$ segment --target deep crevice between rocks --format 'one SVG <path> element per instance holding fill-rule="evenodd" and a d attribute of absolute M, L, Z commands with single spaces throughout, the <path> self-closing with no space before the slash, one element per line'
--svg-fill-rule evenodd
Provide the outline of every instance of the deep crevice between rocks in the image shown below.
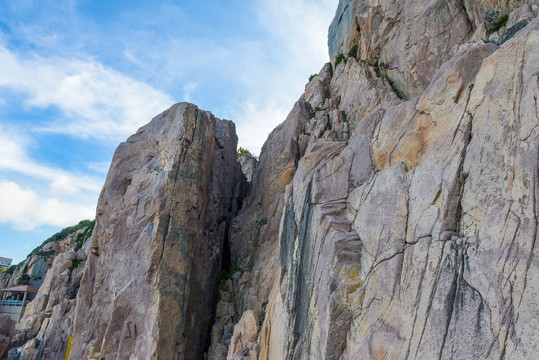
<path fill-rule="evenodd" d="M 214 292 L 213 297 L 212 312 L 211 316 L 212 320 L 205 335 L 206 337 L 204 349 L 205 356 L 209 356 L 212 344 L 212 333 L 214 324 L 220 320 L 216 317 L 217 309 L 217 305 L 220 300 L 220 291 L 223 281 L 229 277 L 236 268 L 232 263 L 232 256 L 230 236 L 231 225 L 233 220 L 239 213 L 242 207 L 244 201 L 249 195 L 251 183 L 241 170 L 237 176 L 234 185 L 235 191 L 231 202 L 231 206 L 228 209 L 228 215 L 225 220 L 225 230 L 222 244 L 221 257 L 219 267 L 219 275 L 214 281 Z M 237 162 L 237 166 L 241 169 L 241 165 Z M 232 320 L 239 321 L 239 318 Z"/>
<path fill-rule="evenodd" d="M 226 228 L 224 237 L 222 254 L 221 265 L 221 271 L 224 272 L 229 272 L 231 268 L 231 257 L 230 242 L 229 237 L 230 223 L 228 220 L 226 223 Z"/>

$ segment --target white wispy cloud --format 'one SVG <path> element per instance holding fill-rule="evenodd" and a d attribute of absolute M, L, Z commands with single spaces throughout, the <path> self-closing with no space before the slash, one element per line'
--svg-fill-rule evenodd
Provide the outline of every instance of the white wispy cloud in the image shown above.
<path fill-rule="evenodd" d="M 24 175 L 40 181 L 45 181 L 51 184 L 51 189 L 66 191 L 72 193 L 79 191 L 89 191 L 93 193 L 99 192 L 102 185 L 102 180 L 98 178 L 82 174 L 73 173 L 62 169 L 45 166 L 30 158 L 27 154 L 26 148 L 31 142 L 30 138 L 19 134 L 0 125 L 0 171 L 16 173 Z"/>
<path fill-rule="evenodd" d="M 310 74 L 317 72 L 329 59 L 327 48 L 327 32 L 336 7 L 335 1 L 330 0 L 313 1 L 299 0 L 260 0 L 255 2 L 256 16 L 269 35 L 269 42 L 261 49 L 253 48 L 249 57 L 254 65 L 242 67 L 247 70 L 242 73 L 246 86 L 249 90 L 233 112 L 232 118 L 237 122 L 239 143 L 258 154 L 269 133 L 279 124 L 284 121 L 288 113 L 301 94 Z M 274 54 L 276 60 L 273 66 L 267 63 L 267 58 L 270 51 Z"/>
<path fill-rule="evenodd" d="M 153 117 L 173 104 L 174 100 L 168 95 L 144 83 L 132 79 L 91 59 L 46 58 L 27 54 L 23 57 L 0 44 L 0 85 L 27 95 L 26 106 L 40 108 L 57 107 L 62 113 L 63 117 L 40 129 L 44 131 L 66 134 L 76 137 L 106 139 L 104 140 L 120 141 L 146 123 Z"/>
<path fill-rule="evenodd" d="M 82 219 L 94 217 L 97 198 L 103 182 L 103 178 L 68 171 L 55 167 L 43 165 L 30 158 L 27 153 L 27 148 L 31 143 L 31 139 L 4 127 L 0 126 L 0 223 L 10 224 L 20 230 L 30 230 L 45 225 L 65 226 L 74 224 Z"/>
<path fill-rule="evenodd" d="M 30 230 L 43 225 L 66 226 L 75 224 L 82 219 L 92 219 L 95 215 L 95 208 L 83 202 L 70 202 L 61 200 L 56 197 L 46 197 L 39 195 L 30 188 L 23 188 L 16 183 L 4 180 L 0 180 L 0 223 L 9 223 L 21 230 Z"/>
<path fill-rule="evenodd" d="M 36 145 L 32 137 L 36 131 L 54 132 L 80 138 L 92 138 L 117 143 L 125 138 L 173 103 L 173 99 L 164 93 L 154 89 L 150 86 L 132 79 L 91 59 L 79 59 L 42 57 L 31 53 L 19 54 L 0 43 L 0 86 L 22 95 L 26 108 L 57 108 L 62 116 L 39 129 L 28 127 L 16 130 L 16 125 L 0 125 L 0 223 L 9 224 L 19 230 L 32 230 L 46 225 L 59 226 L 71 225 L 85 218 L 93 218 L 98 195 L 104 180 L 103 168 L 108 168 L 108 162 L 97 162 L 87 166 L 92 172 L 101 171 L 98 176 L 48 165 L 34 159 L 29 155 L 28 148 Z"/>

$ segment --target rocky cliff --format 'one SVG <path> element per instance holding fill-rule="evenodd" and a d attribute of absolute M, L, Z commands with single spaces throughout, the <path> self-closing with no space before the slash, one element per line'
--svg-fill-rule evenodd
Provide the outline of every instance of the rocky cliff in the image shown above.
<path fill-rule="evenodd" d="M 98 203 L 96 222 L 84 275 L 77 298 L 71 359 L 97 358 L 116 359 L 132 358 L 147 359 L 201 359 L 205 351 L 214 308 L 214 295 L 230 220 L 237 208 L 234 197 L 237 171 L 235 126 L 232 122 L 218 119 L 193 105 L 183 103 L 175 105 L 154 119 L 118 147 Z"/>
<path fill-rule="evenodd" d="M 91 235 L 93 227 L 93 221 L 83 220 L 79 224 L 65 228 L 44 241 L 41 245 L 34 249 L 21 263 L 14 265 L 0 273 L 0 286 L 3 288 L 17 285 L 20 283 L 28 284 L 39 289 L 43 283 L 48 270 L 50 269 L 54 261 L 55 257 L 64 252 L 69 251 L 79 252 Z M 82 250 L 81 255 L 83 258 Z"/>
<path fill-rule="evenodd" d="M 224 310 L 215 321 L 210 359 L 458 359 L 501 358 L 524 359 L 539 357 L 537 338 L 539 267 L 536 248 L 537 220 L 538 119 L 539 27 L 537 7 L 523 2 L 387 2 L 341 1 L 329 35 L 331 62 L 310 83 L 285 122 L 269 136 L 253 176 L 252 189 L 232 227 L 230 240 L 232 260 L 237 270 L 220 295 L 223 302 L 234 304 L 234 311 Z M 223 325 L 223 316 L 233 318 Z"/>
<path fill-rule="evenodd" d="M 435 359 L 527 359 L 539 357 L 538 331 L 539 311 L 539 262 L 537 246 L 539 144 L 537 99 L 539 95 L 539 7 L 530 1 L 381 1 L 341 0 L 329 32 L 330 60 L 310 82 L 285 121 L 270 134 L 257 161 L 243 154 L 237 162 L 235 126 L 189 104 L 177 104 L 157 117 L 118 147 L 98 204 L 96 223 L 75 307 L 71 359 Z M 66 319 L 58 316 L 53 325 Z"/>
<path fill-rule="evenodd" d="M 38 247 L 22 262 L 0 275 L 1 279 L 9 286 L 16 285 L 20 283 L 28 283 L 38 288 L 39 292 L 26 308 L 22 320 L 15 326 L 10 343 L 12 349 L 9 353 L 9 360 L 48 358 L 46 359 L 60 359 L 64 358 L 72 328 L 74 306 L 87 255 L 89 241 L 94 225 L 93 221 L 85 220 L 76 225 L 64 229 L 51 237 Z"/>

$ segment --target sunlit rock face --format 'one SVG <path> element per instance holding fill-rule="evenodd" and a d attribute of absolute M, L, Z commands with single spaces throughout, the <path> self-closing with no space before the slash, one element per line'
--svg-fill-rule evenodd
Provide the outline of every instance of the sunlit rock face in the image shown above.
<path fill-rule="evenodd" d="M 428 86 L 441 65 L 456 53 L 460 45 L 469 40 L 472 34 L 479 28 L 484 32 L 488 26 L 483 17 L 487 10 L 498 11 L 500 17 L 507 14 L 523 5 L 529 7 L 536 2 L 532 0 L 509 1 L 491 0 L 435 0 L 425 1 L 403 0 L 399 1 L 377 0 L 373 1 L 361 0 L 340 0 L 336 15 L 329 29 L 329 49 L 331 61 L 334 62 L 338 54 L 347 55 L 354 45 L 358 46 L 357 59 L 372 64 L 376 64 L 387 73 L 406 96 L 410 98 L 420 95 Z"/>
<path fill-rule="evenodd" d="M 220 298 L 237 306 L 214 324 L 210 359 L 405 359 L 538 358 L 536 321 L 539 317 L 539 303 L 534 296 L 539 286 L 539 262 L 536 249 L 537 221 L 538 122 L 539 26 L 536 7 L 525 3 L 504 3 L 499 12 L 509 14 L 507 24 L 489 35 L 485 20 L 469 17 L 470 6 L 488 10 L 493 4 L 449 2 L 383 2 L 341 1 L 329 35 L 331 60 L 310 83 L 285 122 L 270 135 L 262 151 L 250 193 L 231 230 L 231 252 L 236 271 Z M 241 335 L 251 310 L 258 315 L 260 329 L 256 338 L 247 330 Z M 508 37 L 513 26 L 524 19 L 530 22 Z M 502 44 L 491 40 L 494 33 L 506 40 Z M 357 56 L 345 55 L 356 44 Z M 334 64 L 338 53 L 346 56 Z M 246 339 L 239 347 L 237 338 Z"/>

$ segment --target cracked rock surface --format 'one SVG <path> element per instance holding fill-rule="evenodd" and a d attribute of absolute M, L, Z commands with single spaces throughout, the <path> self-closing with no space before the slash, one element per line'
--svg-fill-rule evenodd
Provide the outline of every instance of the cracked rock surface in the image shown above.
<path fill-rule="evenodd" d="M 251 359 L 255 350 L 259 359 L 527 359 L 539 357 L 538 333 L 539 303 L 536 297 L 539 285 L 539 260 L 536 242 L 537 232 L 539 137 L 538 131 L 539 20 L 535 19 L 501 46 L 477 41 L 455 41 L 455 53 L 443 63 L 433 58 L 427 65 L 434 69 L 422 84 L 404 79 L 420 95 L 407 100 L 397 98 L 383 78 L 376 75 L 373 66 L 350 57 L 335 68 L 328 63 L 310 83 L 286 121 L 269 136 L 253 176 L 253 188 L 237 220 L 239 225 L 231 231 L 232 257 L 241 268 L 234 276 L 237 321 L 253 310 L 261 313 L 257 347 L 229 348 L 228 359 Z M 279 165 L 267 162 L 268 154 L 279 154 Z M 249 257 L 236 256 L 246 251 L 245 243 L 250 245 Z M 267 219 L 260 228 L 254 221 L 259 217 Z M 360 1 L 349 1 L 350 6 L 367 6 Z M 234 335 L 241 331 L 241 320 L 234 329 Z M 288 181 L 274 183 L 286 173 Z M 406 73 L 406 63 L 398 67 Z M 243 218 L 252 218 L 250 226 Z"/>

